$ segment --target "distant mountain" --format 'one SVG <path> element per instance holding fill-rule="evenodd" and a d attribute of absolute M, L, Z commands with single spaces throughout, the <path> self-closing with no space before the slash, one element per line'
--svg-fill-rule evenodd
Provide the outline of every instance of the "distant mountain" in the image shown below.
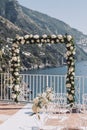
<path fill-rule="evenodd" d="M 81 44 L 77 44 L 82 42 L 80 41 L 87 38 L 87 35 L 85 35 L 81 32 L 76 29 L 72 28 L 67 24 L 62 21 L 59 20 L 51 17 L 45 14 L 39 13 L 39 12 L 28 9 L 20 5 L 17 0 L 0 0 L 0 16 L 1 14 L 0 21 L 0 37 L 1 41 L 3 38 L 7 43 L 7 39 L 9 38 L 13 38 L 17 35 L 16 34 L 22 35 L 22 36 L 28 33 L 37 34 L 41 35 L 45 33 L 46 34 L 50 35 L 51 34 L 62 34 L 64 35 L 65 33 L 70 34 L 74 37 L 77 48 L 76 55 L 76 60 L 87 60 L 87 55 L 82 49 Z M 30 45 L 32 46 L 26 45 L 21 47 L 21 56 L 22 60 L 21 62 L 23 67 L 32 68 L 30 67 L 38 68 L 36 67 L 51 66 L 57 66 L 63 64 L 62 61 L 65 59 L 63 58 L 65 51 L 65 46 L 63 45 L 57 44 L 59 45 L 46 45 L 45 47 L 41 47 L 36 45 Z M 3 46 L 1 43 L 1 47 Z"/>

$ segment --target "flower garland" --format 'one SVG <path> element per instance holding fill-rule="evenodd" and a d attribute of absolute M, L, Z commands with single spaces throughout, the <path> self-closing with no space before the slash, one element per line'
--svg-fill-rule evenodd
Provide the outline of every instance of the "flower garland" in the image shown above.
<path fill-rule="evenodd" d="M 66 80 L 67 95 L 67 99 L 68 103 L 73 103 L 75 100 L 75 91 L 74 84 L 75 68 L 74 56 L 75 54 L 75 47 L 72 36 L 71 35 L 67 35 L 67 34 L 63 36 L 63 35 L 59 34 L 61 35 L 54 35 L 54 34 L 49 36 L 45 34 L 41 36 L 37 35 L 35 35 L 29 34 L 31 35 L 26 35 L 23 37 L 17 36 L 15 40 L 13 41 L 12 52 L 12 57 L 11 61 L 12 65 L 11 66 L 11 70 L 13 78 L 13 98 L 15 98 L 15 101 L 18 101 L 18 97 L 20 89 L 20 80 L 19 76 L 20 68 L 20 59 L 19 55 L 20 49 L 20 44 L 24 45 L 25 44 L 44 44 L 48 43 L 53 44 L 61 43 L 65 43 L 66 47 L 67 50 L 65 55 L 66 57 L 68 69 Z"/>
<path fill-rule="evenodd" d="M 11 65 L 11 69 L 10 70 L 12 74 L 13 81 L 13 85 L 12 89 L 13 91 L 12 96 L 12 100 L 13 98 L 15 102 L 18 102 L 18 96 L 20 92 L 20 78 L 19 74 L 20 70 L 20 59 L 19 52 L 20 48 L 19 50 L 19 45 L 15 43 L 12 45 L 12 54 Z"/>

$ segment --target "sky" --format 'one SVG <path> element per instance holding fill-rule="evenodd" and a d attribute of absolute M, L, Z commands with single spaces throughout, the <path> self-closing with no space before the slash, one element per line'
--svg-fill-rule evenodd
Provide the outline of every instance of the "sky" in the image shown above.
<path fill-rule="evenodd" d="M 73 28 L 75 28 L 80 31 L 84 33 L 85 34 L 87 34 L 87 0 L 18 0 L 19 4 L 20 4 L 30 9 L 41 12 L 42 13 L 46 14 L 50 16 L 58 19 L 64 22 L 69 25 Z"/>

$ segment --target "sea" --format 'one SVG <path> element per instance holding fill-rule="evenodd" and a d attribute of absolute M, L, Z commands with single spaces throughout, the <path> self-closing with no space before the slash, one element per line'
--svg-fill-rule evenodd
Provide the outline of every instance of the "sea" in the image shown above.
<path fill-rule="evenodd" d="M 87 93 L 87 61 L 79 61 L 81 62 L 76 62 L 75 65 L 75 76 L 80 77 L 82 78 L 80 80 L 79 78 L 77 79 L 75 85 L 76 83 L 75 87 L 76 93 L 75 94 L 78 101 L 78 98 L 81 103 L 82 101 L 82 97 L 83 93 Z M 41 69 L 31 70 L 22 72 L 22 74 L 35 74 L 50 75 L 66 75 L 67 73 L 67 65 L 62 65 L 64 66 L 58 67 L 49 68 Z M 83 82 L 84 80 L 84 84 Z"/>
<path fill-rule="evenodd" d="M 35 69 L 27 71 L 21 72 L 21 73 L 25 74 L 23 73 L 30 74 L 44 74 L 48 75 L 46 74 L 51 75 L 66 75 L 67 71 L 67 65 L 62 65 L 64 66 L 56 67 L 41 69 Z M 76 62 L 75 65 L 75 75 L 78 76 L 87 76 L 87 61 L 79 61 L 81 62 Z"/>

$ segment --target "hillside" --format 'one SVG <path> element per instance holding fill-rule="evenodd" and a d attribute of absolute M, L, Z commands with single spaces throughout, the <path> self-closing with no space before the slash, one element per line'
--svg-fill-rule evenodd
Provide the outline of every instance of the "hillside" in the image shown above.
<path fill-rule="evenodd" d="M 83 60 L 87 60 L 87 55 L 78 44 L 81 40 L 82 39 L 86 39 L 87 37 L 86 35 L 76 29 L 72 28 L 67 24 L 62 21 L 59 20 L 51 17 L 45 14 L 43 14 L 39 12 L 28 9 L 20 5 L 17 1 L 18 0 L 0 0 L 0 41 L 0 45 L 1 49 L 4 48 L 5 52 L 4 54 L 3 52 L 3 59 L 7 59 L 5 58 L 8 57 L 9 60 L 10 58 L 10 53 L 8 50 L 11 50 L 11 44 L 13 43 L 8 40 L 14 38 L 15 38 L 16 34 L 22 35 L 22 36 L 28 33 L 37 34 L 41 35 L 44 34 L 62 34 L 64 35 L 65 33 L 70 34 L 74 37 L 77 50 L 76 51 L 76 60 L 78 61 Z M 66 50 L 64 45 L 59 44 L 57 45 L 45 45 L 47 46 L 29 45 L 21 46 L 21 50 L 20 54 L 21 58 L 21 64 L 23 68 L 27 68 L 31 69 L 32 68 L 36 68 L 58 66 L 63 64 L 63 59 L 65 62 L 64 54 Z M 6 60 L 3 60 L 3 64 L 5 64 Z M 5 54 L 9 54 L 9 56 L 5 56 L 7 55 Z M 8 44 L 8 49 L 7 47 Z M 8 51 L 8 53 L 6 52 Z"/>

